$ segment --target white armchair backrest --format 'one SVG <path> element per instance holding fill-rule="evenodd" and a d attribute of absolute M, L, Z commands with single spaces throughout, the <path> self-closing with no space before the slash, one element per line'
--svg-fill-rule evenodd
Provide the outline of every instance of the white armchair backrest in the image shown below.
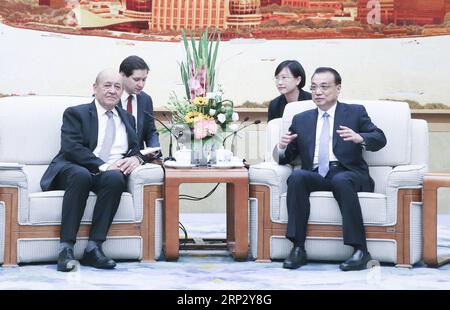
<path fill-rule="evenodd" d="M 60 149 L 60 138 L 63 112 L 68 107 L 90 102 L 94 99 L 90 97 L 49 96 L 15 96 L 0 98 L 0 162 L 18 162 L 22 164 L 33 165 L 48 165 Z"/>
<path fill-rule="evenodd" d="M 426 165 L 428 168 L 429 152 L 429 133 L 428 124 L 425 120 L 419 119 L 411 119 L 412 137 L 411 162 L 412 165 Z"/>

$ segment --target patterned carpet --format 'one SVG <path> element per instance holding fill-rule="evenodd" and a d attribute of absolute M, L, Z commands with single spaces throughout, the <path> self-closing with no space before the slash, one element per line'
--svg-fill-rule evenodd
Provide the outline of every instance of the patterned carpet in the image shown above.
<path fill-rule="evenodd" d="M 450 264 L 434 269 L 420 265 L 411 269 L 397 268 L 388 265 L 357 272 L 340 272 L 337 263 L 312 262 L 295 271 L 281 269 L 281 262 L 264 263 L 246 262 L 234 262 L 226 251 L 182 251 L 178 262 L 158 262 L 154 263 L 120 262 L 114 271 L 99 270 L 81 266 L 77 272 L 63 273 L 56 271 L 56 265 L 30 264 L 15 268 L 0 268 L 0 290 L 42 289 L 46 290 L 85 289 L 89 290 L 96 289 L 106 290 L 115 289 L 144 289 L 209 290 L 240 289 L 249 290 L 336 289 L 450 289 Z M 205 238 L 224 237 L 225 225 L 225 217 L 221 214 L 182 214 L 181 221 L 186 227 L 190 236 L 201 236 Z M 450 215 L 439 216 L 439 252 L 450 253 Z"/>

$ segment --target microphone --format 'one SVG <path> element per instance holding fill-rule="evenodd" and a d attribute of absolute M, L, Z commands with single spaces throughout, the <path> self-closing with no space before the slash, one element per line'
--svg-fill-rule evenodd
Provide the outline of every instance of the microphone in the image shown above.
<path fill-rule="evenodd" d="M 163 117 L 170 123 L 172 123 L 172 120 L 168 118 L 166 114 L 163 112 L 162 113 Z"/>
<path fill-rule="evenodd" d="M 223 146 L 225 147 L 225 143 L 227 139 L 228 138 L 232 135 L 236 133 L 236 132 L 240 130 L 240 129 L 243 124 L 244 123 L 249 120 L 249 117 L 248 116 L 244 118 L 239 125 L 237 129 L 230 134 L 224 138 L 223 142 Z"/>
<path fill-rule="evenodd" d="M 223 142 L 223 146 L 225 147 L 225 143 L 228 138 L 232 136 L 233 136 L 232 142 L 231 145 L 231 150 L 233 154 L 235 154 L 234 150 L 235 140 L 238 132 L 252 125 L 256 125 L 261 123 L 261 120 L 256 120 L 251 123 L 244 126 L 242 126 L 243 123 L 248 120 L 248 117 L 246 117 L 242 123 L 241 121 L 241 123 L 237 130 L 234 131 L 224 138 Z"/>
<path fill-rule="evenodd" d="M 173 126 L 170 128 L 164 124 L 164 123 L 149 112 L 148 111 L 144 111 L 145 114 L 162 125 L 165 129 L 167 129 L 170 134 L 169 147 L 169 152 L 168 157 L 164 158 L 164 161 L 176 161 L 176 160 L 172 155 L 172 136 L 176 138 L 174 139 L 178 139 L 183 133 L 181 130 L 178 136 L 177 136 L 172 132 Z M 165 116 L 164 112 L 163 115 Z"/>

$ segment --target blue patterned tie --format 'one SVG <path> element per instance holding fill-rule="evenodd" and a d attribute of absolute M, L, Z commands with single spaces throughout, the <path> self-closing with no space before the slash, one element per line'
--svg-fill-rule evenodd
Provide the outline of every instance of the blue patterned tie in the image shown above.
<path fill-rule="evenodd" d="M 329 114 L 325 112 L 323 115 L 323 123 L 319 144 L 318 167 L 318 171 L 321 176 L 325 177 L 327 174 L 329 170 L 329 141 L 330 137 L 329 128 Z"/>

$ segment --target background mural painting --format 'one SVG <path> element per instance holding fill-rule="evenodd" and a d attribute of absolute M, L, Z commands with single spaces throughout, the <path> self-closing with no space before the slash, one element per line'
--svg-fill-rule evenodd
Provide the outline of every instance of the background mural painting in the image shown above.
<path fill-rule="evenodd" d="M 1 0 L 0 5 L 0 66 L 8 69 L 0 71 L 0 93 L 4 95 L 18 94 L 59 95 L 89 95 L 94 75 L 104 67 L 116 67 L 124 57 L 133 54 L 141 56 L 150 64 L 151 70 L 146 89 L 153 96 L 156 106 L 165 106 L 171 91 L 183 95 L 178 65 L 183 57 L 183 46 L 180 40 L 181 28 L 198 35 L 206 28 L 220 30 L 222 39 L 218 65 L 218 82 L 237 105 L 258 106 L 266 103 L 278 94 L 271 78 L 278 63 L 286 59 L 296 59 L 304 64 L 308 77 L 317 66 L 333 66 L 341 72 L 343 77 L 343 98 L 410 100 L 412 105 L 445 108 L 450 104 L 450 60 L 450 0 L 347 0 L 343 1 L 283 0 L 117 0 L 109 1 L 83 0 Z"/>

